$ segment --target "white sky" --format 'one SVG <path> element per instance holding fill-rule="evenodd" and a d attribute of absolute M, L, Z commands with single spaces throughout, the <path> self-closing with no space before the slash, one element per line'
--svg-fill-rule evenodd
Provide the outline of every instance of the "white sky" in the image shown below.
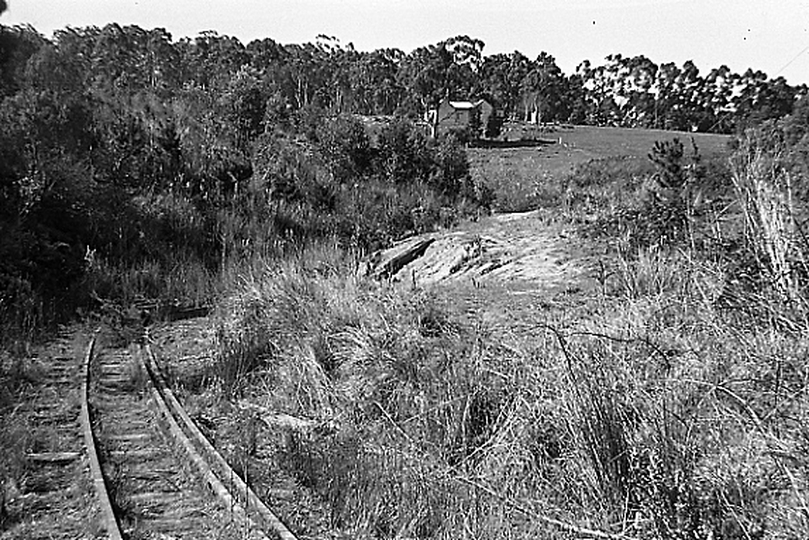
<path fill-rule="evenodd" d="M 268 37 L 282 43 L 312 42 L 318 34 L 332 35 L 362 51 L 391 46 L 407 51 L 457 35 L 468 35 L 485 41 L 484 55 L 517 50 L 533 59 L 543 50 L 553 55 L 564 72 L 569 75 L 584 58 L 599 65 L 607 54 L 645 55 L 657 63 L 694 61 L 703 74 L 723 64 L 740 73 L 750 67 L 764 71 L 770 76 L 783 75 L 792 84 L 809 83 L 809 0 L 366 0 L 238 0 L 215 2 L 204 0 L 7 0 L 9 10 L 0 17 L 0 24 L 11 25 L 28 23 L 47 36 L 66 26 L 102 26 L 107 23 L 136 24 L 144 28 L 164 27 L 177 39 L 210 30 L 240 38 L 244 44 L 255 38 Z"/>

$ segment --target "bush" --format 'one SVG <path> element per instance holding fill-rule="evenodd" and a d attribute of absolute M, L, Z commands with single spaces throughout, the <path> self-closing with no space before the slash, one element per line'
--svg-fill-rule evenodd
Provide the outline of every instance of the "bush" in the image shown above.
<path fill-rule="evenodd" d="M 368 174 L 371 164 L 371 155 L 370 141 L 363 124 L 350 116 L 341 115 L 333 118 L 323 118 L 315 130 L 314 140 L 319 153 L 332 176 L 334 182 L 339 185 L 357 181 Z"/>
<path fill-rule="evenodd" d="M 654 171 L 652 165 L 641 160 L 625 156 L 590 160 L 578 165 L 566 180 L 569 186 L 566 193 L 567 202 L 572 207 L 585 212 L 599 212 L 608 213 L 622 207 L 635 207 L 644 196 L 648 181 Z"/>

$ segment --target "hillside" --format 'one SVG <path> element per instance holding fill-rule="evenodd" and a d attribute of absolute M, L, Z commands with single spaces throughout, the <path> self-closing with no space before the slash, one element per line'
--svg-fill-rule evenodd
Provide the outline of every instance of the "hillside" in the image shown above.
<path fill-rule="evenodd" d="M 732 137 L 723 135 L 677 132 L 657 130 L 586 126 L 541 128 L 523 125 L 513 125 L 505 129 L 503 137 L 512 144 L 523 141 L 524 146 L 513 146 L 470 149 L 470 159 L 474 176 L 494 188 L 499 197 L 495 207 L 500 211 L 523 210 L 542 202 L 543 194 L 548 192 L 548 187 L 557 184 L 573 172 L 577 166 L 596 160 L 623 158 L 633 160 L 642 172 L 651 171 L 648 155 L 656 141 L 666 141 L 677 137 L 688 149 L 693 139 L 702 156 L 708 159 L 730 155 L 728 145 Z"/>
<path fill-rule="evenodd" d="M 76 317 L 102 323 L 119 344 L 135 347 L 149 321 L 170 382 L 206 435 L 302 538 L 417 539 L 609 538 L 663 540 L 803 539 L 809 493 L 807 362 L 809 327 L 809 244 L 801 216 L 809 215 L 809 100 L 804 90 L 751 72 L 717 87 L 718 74 L 667 66 L 671 79 L 657 79 L 658 65 L 617 56 L 582 75 L 564 76 L 547 54 L 533 61 L 518 54 L 482 57 L 482 42 L 462 36 L 416 50 L 361 52 L 335 44 L 279 45 L 268 39 L 248 44 L 209 31 L 194 40 L 174 41 L 166 31 L 111 24 L 102 28 L 70 29 L 46 40 L 31 28 L 0 28 L 3 84 L 0 98 L 0 199 L 0 423 L 26 431 L 19 404 L 31 403 L 27 383 L 41 377 L 29 347 L 37 337 Z M 447 95 L 467 99 L 475 89 L 490 95 L 506 116 L 544 118 L 556 127 L 512 124 L 495 140 L 478 141 L 473 124 L 448 137 L 431 137 L 415 122 Z M 0 460 L 0 528 L 6 500 L 26 481 L 26 445 L 16 444 Z M 612 84 L 631 64 L 649 75 L 644 89 Z M 211 316 L 177 324 L 158 320 L 179 306 L 187 315 L 212 308 Z M 651 126 L 738 133 L 731 148 L 728 136 L 641 129 Z M 639 129 L 567 126 L 567 122 Z M 369 131 L 366 118 L 385 118 Z"/>

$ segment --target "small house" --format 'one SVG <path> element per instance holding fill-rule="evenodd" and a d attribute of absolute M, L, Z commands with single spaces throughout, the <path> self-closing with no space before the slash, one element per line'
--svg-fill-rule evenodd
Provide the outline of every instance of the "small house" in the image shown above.
<path fill-rule="evenodd" d="M 494 112 L 494 107 L 484 99 L 472 101 L 455 101 L 444 98 L 436 110 L 431 111 L 429 120 L 433 126 L 433 136 L 452 131 L 458 131 L 470 128 L 485 128 L 488 124 L 490 118 Z"/>

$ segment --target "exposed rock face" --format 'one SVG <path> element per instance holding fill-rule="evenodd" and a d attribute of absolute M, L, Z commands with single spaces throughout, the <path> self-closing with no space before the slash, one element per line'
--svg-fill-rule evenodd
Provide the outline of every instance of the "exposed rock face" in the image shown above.
<path fill-rule="evenodd" d="M 433 243 L 436 239 L 432 237 L 423 237 L 419 236 L 402 241 L 390 249 L 375 253 L 366 270 L 367 274 L 379 279 L 385 279 L 393 277 L 400 272 L 403 268 L 422 256 Z"/>
<path fill-rule="evenodd" d="M 536 211 L 522 214 L 505 214 L 491 217 L 458 230 L 409 238 L 386 250 L 376 253 L 367 264 L 365 273 L 380 279 L 409 282 L 421 285 L 452 281 L 466 280 L 477 283 L 494 282 L 532 282 L 538 286 L 547 287 L 559 286 L 582 275 L 585 269 L 581 259 L 574 258 L 575 247 L 565 231 L 544 219 Z"/>

